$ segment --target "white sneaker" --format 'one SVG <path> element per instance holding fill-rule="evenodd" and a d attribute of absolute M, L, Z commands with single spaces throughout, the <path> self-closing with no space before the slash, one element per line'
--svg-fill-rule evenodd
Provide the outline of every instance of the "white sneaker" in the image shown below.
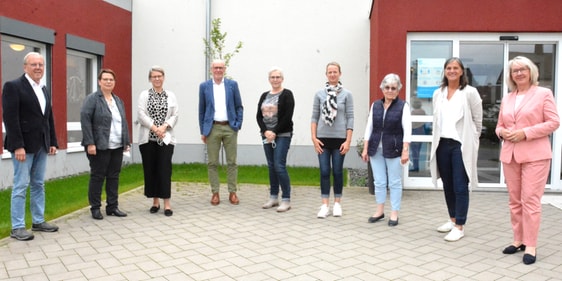
<path fill-rule="evenodd" d="M 342 215 L 342 209 L 341 204 L 336 202 L 337 203 L 334 203 L 333 209 L 332 213 L 334 217 L 341 217 Z"/>
<path fill-rule="evenodd" d="M 277 199 L 272 199 L 270 198 L 267 202 L 262 205 L 263 210 L 264 209 L 268 209 L 279 205 L 279 203 Z"/>
<path fill-rule="evenodd" d="M 283 200 L 277 209 L 277 212 L 285 212 L 291 209 L 290 201 L 284 200 Z"/>
<path fill-rule="evenodd" d="M 327 217 L 329 213 L 329 209 L 327 205 L 325 204 L 323 204 L 320 208 L 320 209 L 317 215 L 317 218 L 325 218 Z"/>
<path fill-rule="evenodd" d="M 464 229 L 462 230 L 457 229 L 459 228 L 453 227 L 451 231 L 444 237 L 445 240 L 451 242 L 457 241 L 464 237 Z"/>
<path fill-rule="evenodd" d="M 437 228 L 437 231 L 443 233 L 449 232 L 454 228 L 454 224 L 453 222 L 449 220 L 449 221 Z"/>

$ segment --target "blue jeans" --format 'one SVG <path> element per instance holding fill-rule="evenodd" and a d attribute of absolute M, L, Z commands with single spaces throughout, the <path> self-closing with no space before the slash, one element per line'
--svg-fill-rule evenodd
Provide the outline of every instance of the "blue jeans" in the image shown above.
<path fill-rule="evenodd" d="M 384 204 L 386 200 L 387 190 L 387 185 L 389 190 L 391 207 L 392 211 L 397 211 L 401 209 L 402 187 L 402 172 L 401 159 L 400 157 L 390 158 L 384 158 L 382 154 L 382 149 L 377 149 L 375 155 L 370 157 L 371 168 L 373 173 L 374 181 L 375 198 L 377 204 Z"/>
<path fill-rule="evenodd" d="M 25 211 L 27 187 L 30 186 L 30 209 L 32 216 L 32 223 L 37 224 L 44 222 L 45 196 L 44 181 L 47 158 L 47 152 L 42 149 L 36 153 L 26 153 L 26 160 L 23 162 L 16 160 L 15 153 L 12 153 L 12 159 L 14 170 L 13 186 L 11 196 L 11 219 L 12 229 L 25 228 Z"/>
<path fill-rule="evenodd" d="M 343 164 L 345 157 L 345 153 L 344 155 L 340 154 L 340 150 L 336 148 L 337 149 L 329 149 L 323 148 L 323 153 L 319 154 L 318 156 L 320 168 L 320 173 L 321 181 L 320 179 L 321 195 L 322 198 L 329 198 L 330 194 L 330 189 L 331 185 L 330 180 L 330 174 L 333 173 L 333 180 L 334 198 L 341 198 L 343 190 Z"/>
<path fill-rule="evenodd" d="M 264 150 L 268 165 L 270 185 L 270 197 L 277 199 L 279 192 L 279 186 L 281 186 L 282 192 L 282 200 L 289 201 L 291 189 L 290 182 L 290 178 L 287 171 L 286 166 L 287 155 L 292 137 L 277 137 L 275 140 L 275 147 L 273 144 L 269 143 L 263 145 Z"/>
<path fill-rule="evenodd" d="M 443 183 L 444 193 L 449 215 L 450 218 L 455 218 L 457 226 L 466 224 L 469 202 L 469 193 L 468 186 L 469 180 L 463 162 L 461 147 L 461 143 L 451 139 L 441 138 L 438 145 L 436 152 L 437 167 Z"/>

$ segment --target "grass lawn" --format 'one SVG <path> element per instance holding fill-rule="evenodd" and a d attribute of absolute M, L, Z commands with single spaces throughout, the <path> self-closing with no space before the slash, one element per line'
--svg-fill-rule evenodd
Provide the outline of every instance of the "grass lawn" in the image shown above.
<path fill-rule="evenodd" d="M 46 193 L 45 219 L 49 221 L 82 208 L 88 206 L 88 190 L 89 174 L 82 174 L 75 176 L 48 181 L 45 183 Z M 178 164 L 173 166 L 172 181 L 177 182 L 208 182 L 207 175 L 207 166 L 204 164 Z M 133 189 L 143 185 L 143 177 L 142 166 L 139 164 L 124 166 L 120 175 L 120 181 L 119 192 L 122 193 Z M 297 186 L 319 186 L 319 169 L 306 167 L 288 167 L 292 185 Z M 239 166 L 238 182 L 252 184 L 269 184 L 269 179 L 267 166 Z M 0 191 L 0 239 L 9 236 L 11 230 L 10 207 L 11 188 Z M 26 209 L 26 223 L 28 229 L 31 224 L 31 216 L 29 210 L 29 194 Z M 226 182 L 226 172 L 224 166 L 220 171 L 221 182 Z M 344 171 L 345 175 L 343 180 L 347 181 L 347 171 Z M 105 191 L 103 195 L 102 201 L 105 200 Z"/>

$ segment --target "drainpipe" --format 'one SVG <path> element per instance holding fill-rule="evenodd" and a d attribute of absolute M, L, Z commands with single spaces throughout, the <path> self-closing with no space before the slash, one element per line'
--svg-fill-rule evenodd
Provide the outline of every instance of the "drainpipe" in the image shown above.
<path fill-rule="evenodd" d="M 212 18 L 211 20 L 211 0 L 207 0 L 206 3 L 206 37 L 207 43 L 210 39 L 211 25 Z M 210 72 L 210 64 L 211 62 L 207 56 L 206 55 L 205 66 L 205 81 L 208 77 Z"/>

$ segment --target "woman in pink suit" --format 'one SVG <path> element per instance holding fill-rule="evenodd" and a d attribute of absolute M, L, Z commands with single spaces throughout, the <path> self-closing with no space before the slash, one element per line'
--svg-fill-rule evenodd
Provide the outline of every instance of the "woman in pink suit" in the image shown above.
<path fill-rule="evenodd" d="M 533 264 L 536 260 L 536 246 L 541 217 L 541 200 L 549 173 L 552 154 L 549 137 L 559 126 L 559 119 L 553 95 L 550 89 L 538 86 L 538 67 L 526 57 L 518 56 L 509 61 L 509 72 L 508 86 L 512 90 L 502 101 L 496 131 L 497 136 L 503 140 L 500 158 L 504 168 L 504 173 L 509 194 L 509 203 L 514 239 L 511 245 L 502 250 L 504 254 L 513 254 L 520 250 L 525 252 L 523 259 L 523 264 Z"/>

